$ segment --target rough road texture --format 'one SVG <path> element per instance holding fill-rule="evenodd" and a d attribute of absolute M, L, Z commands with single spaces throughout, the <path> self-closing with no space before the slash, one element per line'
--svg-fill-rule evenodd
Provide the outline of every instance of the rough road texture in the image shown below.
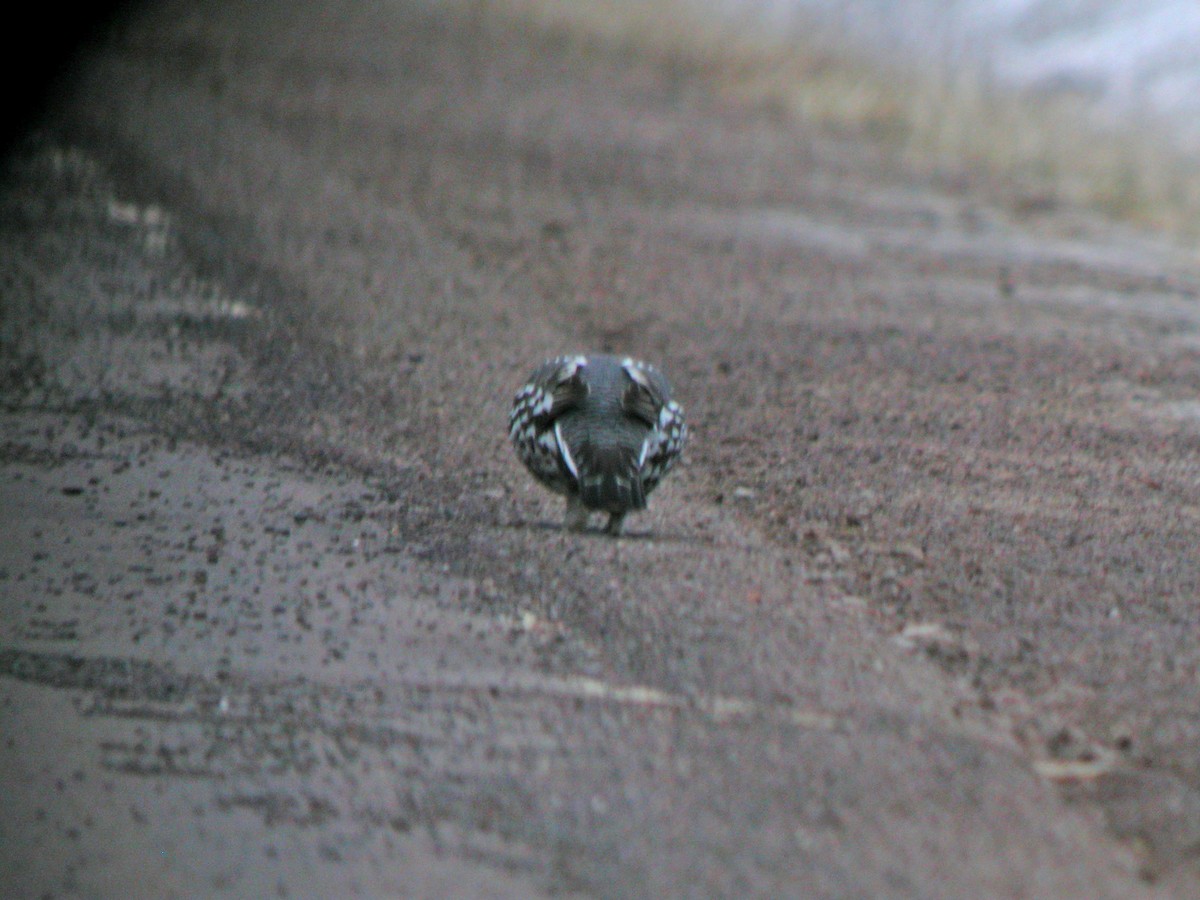
<path fill-rule="evenodd" d="M 1200 554 L 1200 282 L 1194 269 L 1151 241 L 1058 209 L 1023 220 L 1002 194 L 918 180 L 856 144 L 718 98 L 700 72 L 472 16 L 399 3 L 166 3 L 124 19 L 8 163 L 0 187 L 3 382 L 0 578 L 0 886 L 11 896 L 415 896 L 1191 897 L 1200 893 Z M 562 531 L 560 501 L 533 485 L 505 443 L 510 395 L 536 361 L 561 351 L 630 351 L 664 366 L 690 413 L 690 454 L 620 541 Z"/>

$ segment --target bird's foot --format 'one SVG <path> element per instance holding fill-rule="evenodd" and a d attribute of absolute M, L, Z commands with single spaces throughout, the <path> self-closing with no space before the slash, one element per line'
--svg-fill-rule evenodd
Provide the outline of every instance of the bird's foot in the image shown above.
<path fill-rule="evenodd" d="M 565 518 L 565 526 L 567 530 L 574 532 L 582 532 L 587 529 L 589 517 L 589 511 L 577 496 L 568 496 Z"/>
<path fill-rule="evenodd" d="M 605 532 L 609 535 L 615 537 L 619 536 L 621 533 L 625 516 L 625 513 L 612 513 L 605 528 Z"/>

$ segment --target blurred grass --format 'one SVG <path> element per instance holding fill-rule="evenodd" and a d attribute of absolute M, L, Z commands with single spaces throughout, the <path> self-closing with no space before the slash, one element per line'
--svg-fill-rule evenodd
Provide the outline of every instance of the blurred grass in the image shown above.
<path fill-rule="evenodd" d="M 871 140 L 910 171 L 951 180 L 968 179 L 990 186 L 1019 213 L 1081 206 L 1128 223 L 1161 231 L 1192 244 L 1200 235 L 1200 161 L 1173 145 L 1167 135 L 1143 123 L 1103 126 L 1082 97 L 1038 95 L 1000 88 L 967 71 L 949 75 L 891 66 L 830 40 L 829 31 L 790 29 L 773 33 L 749 16 L 737 19 L 699 13 L 697 2 L 669 0 L 489 0 L 493 11 L 579 42 L 598 42 L 637 54 L 659 58 L 709 81 L 720 94 L 783 114 L 803 126 Z"/>

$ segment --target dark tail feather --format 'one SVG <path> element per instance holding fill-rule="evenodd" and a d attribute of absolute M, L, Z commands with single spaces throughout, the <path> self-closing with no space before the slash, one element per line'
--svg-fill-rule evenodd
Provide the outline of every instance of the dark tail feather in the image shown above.
<path fill-rule="evenodd" d="M 581 499 L 585 507 L 615 513 L 646 508 L 646 500 L 642 480 L 634 457 L 629 453 L 614 449 L 587 454 L 590 458 L 577 460 L 580 470 L 579 486 Z"/>

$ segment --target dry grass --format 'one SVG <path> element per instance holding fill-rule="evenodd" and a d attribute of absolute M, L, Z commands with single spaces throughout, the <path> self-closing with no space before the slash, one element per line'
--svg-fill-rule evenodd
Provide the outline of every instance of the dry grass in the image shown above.
<path fill-rule="evenodd" d="M 697 5 L 683 0 L 486 0 L 491 11 L 586 41 L 597 41 L 688 66 L 727 95 L 775 109 L 802 122 L 836 132 L 855 134 L 876 141 L 906 167 L 927 174 L 983 179 L 1009 190 L 1017 205 L 1034 197 L 1038 206 L 1082 206 L 1137 225 L 1158 229 L 1191 242 L 1200 236 L 1200 166 L 1153 129 L 1103 127 L 1079 98 L 1035 96 L 997 88 L 966 72 L 949 77 L 886 66 L 864 54 L 849 51 L 816 32 L 772 34 L 750 22 L 723 21 L 698 14 Z"/>

